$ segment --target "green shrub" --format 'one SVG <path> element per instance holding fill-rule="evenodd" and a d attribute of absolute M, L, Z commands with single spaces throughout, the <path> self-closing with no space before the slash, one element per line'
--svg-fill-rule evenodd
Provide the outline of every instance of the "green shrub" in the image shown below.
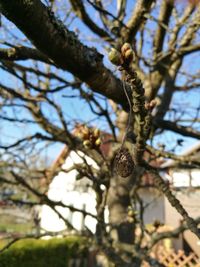
<path fill-rule="evenodd" d="M 0 266 L 3 267 L 63 267 L 67 267 L 70 259 L 75 258 L 84 258 L 87 252 L 87 248 L 84 245 L 85 241 L 79 237 L 69 237 L 67 238 L 55 238 L 48 240 L 39 240 L 31 239 L 21 240 L 17 242 L 7 250 L 0 254 Z"/>

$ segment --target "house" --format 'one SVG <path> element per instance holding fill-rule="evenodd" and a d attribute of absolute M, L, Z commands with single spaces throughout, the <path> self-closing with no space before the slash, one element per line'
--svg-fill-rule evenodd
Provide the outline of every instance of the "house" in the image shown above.
<path fill-rule="evenodd" d="M 65 147 L 55 163 L 53 168 L 57 168 L 61 164 L 62 169 L 53 179 L 49 186 L 48 195 L 49 199 L 56 201 L 62 201 L 66 205 L 71 206 L 78 209 L 84 210 L 95 215 L 96 213 L 95 207 L 96 203 L 95 196 L 95 192 L 91 188 L 91 181 L 86 177 L 82 178 L 81 180 L 77 180 L 78 171 L 75 169 L 73 169 L 74 164 L 79 164 L 83 163 L 83 156 L 87 163 L 91 165 L 96 168 L 98 168 L 97 164 L 90 158 L 86 156 L 84 156 L 82 152 L 78 151 L 69 151 L 67 147 Z M 72 224 L 75 229 L 79 231 L 83 229 L 83 224 L 91 231 L 95 233 L 96 221 L 93 217 L 89 216 L 84 217 L 82 213 L 77 211 L 73 212 L 69 210 L 71 209 L 61 207 L 57 207 L 57 210 Z M 40 224 L 41 228 L 47 231 L 56 232 L 62 231 L 66 229 L 66 225 L 64 221 L 47 205 L 43 205 L 41 213 L 41 220 Z M 72 168 L 72 170 L 66 172 L 66 170 Z"/>
<path fill-rule="evenodd" d="M 174 160 L 170 160 L 166 161 L 160 165 L 161 170 L 160 174 L 168 183 L 173 193 L 187 211 L 190 217 L 195 218 L 200 218 L 200 152 L 200 142 L 197 142 L 195 145 L 185 151 L 181 156 L 189 158 L 196 162 L 196 165 L 190 165 L 189 167 Z M 156 219 L 165 224 L 164 230 L 172 230 L 181 225 L 183 221 L 182 217 L 169 202 L 166 197 L 156 189 L 151 178 L 152 177 L 143 177 L 147 180 L 143 187 L 140 191 L 140 195 L 147 206 L 147 208 L 144 212 L 144 220 L 146 224 L 151 224 Z M 177 238 L 169 241 L 168 246 L 174 247 L 176 251 L 181 249 L 188 253 L 192 251 L 200 258 L 200 242 L 196 236 L 189 229 Z"/>
<path fill-rule="evenodd" d="M 65 204 L 78 209 L 82 209 L 96 215 L 95 207 L 96 203 L 95 194 L 91 187 L 91 181 L 86 177 L 79 180 L 77 178 L 78 173 L 76 169 L 73 169 L 74 164 L 78 164 L 83 163 L 83 158 L 94 168 L 99 168 L 93 160 L 79 151 L 69 151 L 66 146 L 54 164 L 54 169 L 62 167 L 62 170 L 54 177 L 49 186 L 48 195 L 49 198 L 56 201 L 61 201 Z M 194 218 L 200 216 L 200 169 L 196 167 L 187 169 L 180 165 L 178 166 L 175 161 L 169 160 L 161 165 L 163 170 L 162 175 L 169 183 L 175 195 L 179 199 L 190 215 Z M 178 227 L 182 222 L 182 218 L 170 204 L 166 198 L 154 185 L 152 178 L 147 175 L 143 177 L 143 185 L 139 191 L 144 207 L 144 223 L 151 226 L 155 220 L 159 220 L 160 222 L 164 223 L 168 230 Z M 64 217 L 68 219 L 75 229 L 81 230 L 86 226 L 90 231 L 95 232 L 96 220 L 91 216 L 84 216 L 79 211 L 71 212 L 69 208 L 57 207 L 57 209 Z M 43 205 L 41 213 L 41 227 L 47 231 L 58 232 L 66 229 L 66 225 L 52 209 L 46 205 Z M 197 239 L 190 231 L 186 231 L 181 237 L 173 240 L 173 246 L 177 249 L 187 249 L 190 247 L 200 258 L 200 247 Z M 200 153 L 200 143 L 186 152 L 184 156 L 191 156 L 199 161 L 198 157 Z"/>
<path fill-rule="evenodd" d="M 196 161 L 196 165 L 192 165 L 189 167 L 187 167 L 182 164 L 178 164 L 174 160 L 170 160 L 162 164 L 164 178 L 168 180 L 174 193 L 188 213 L 192 218 L 200 217 L 200 141 L 193 146 L 182 154 L 182 156 L 188 157 L 194 161 Z M 184 232 L 174 243 L 176 249 L 193 250 L 200 258 L 200 242 L 196 236 L 189 230 Z M 164 202 L 164 218 L 165 224 L 173 227 L 174 228 L 179 226 L 182 222 L 182 217 L 178 213 L 169 203 L 165 197 Z"/>

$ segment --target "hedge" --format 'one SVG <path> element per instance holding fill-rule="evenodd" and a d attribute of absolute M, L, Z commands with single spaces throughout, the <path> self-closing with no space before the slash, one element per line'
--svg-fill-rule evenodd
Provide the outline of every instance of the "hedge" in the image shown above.
<path fill-rule="evenodd" d="M 79 237 L 69 237 L 67 238 L 53 238 L 49 240 L 39 240 L 31 239 L 21 240 L 17 242 L 8 249 L 4 251 L 4 252 L 0 254 L 0 266 L 3 267 L 63 267 L 67 267 L 70 259 L 77 258 L 82 258 L 86 257 L 87 249 L 84 245 L 85 241 Z"/>

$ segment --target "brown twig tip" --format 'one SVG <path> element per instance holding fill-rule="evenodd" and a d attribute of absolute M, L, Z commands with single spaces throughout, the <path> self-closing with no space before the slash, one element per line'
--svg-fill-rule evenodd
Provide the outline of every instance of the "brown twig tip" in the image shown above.
<path fill-rule="evenodd" d="M 83 145 L 85 148 L 94 149 L 99 148 L 99 147 L 101 144 L 101 134 L 99 129 L 97 128 L 90 128 L 85 125 L 78 125 L 76 131 L 77 136 L 81 139 L 83 140 Z"/>
<path fill-rule="evenodd" d="M 135 55 L 133 50 L 130 44 L 128 43 L 124 43 L 122 47 L 121 48 L 122 59 L 123 58 L 125 64 L 131 64 L 129 63 L 135 59 Z"/>
<path fill-rule="evenodd" d="M 128 43 L 124 43 L 121 48 L 121 51 L 116 50 L 118 49 L 112 48 L 111 49 L 108 55 L 109 59 L 111 62 L 113 64 L 117 66 L 129 65 L 135 58 L 135 55 L 133 50 L 131 46 L 132 45 Z"/>
<path fill-rule="evenodd" d="M 157 105 L 157 100 L 155 99 L 154 98 L 151 102 L 145 103 L 145 107 L 147 110 L 152 111 Z"/>

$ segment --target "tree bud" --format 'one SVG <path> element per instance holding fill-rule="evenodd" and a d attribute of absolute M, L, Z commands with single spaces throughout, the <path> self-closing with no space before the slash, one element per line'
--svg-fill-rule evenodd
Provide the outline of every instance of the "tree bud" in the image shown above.
<path fill-rule="evenodd" d="M 95 128 L 93 133 L 94 137 L 99 137 L 100 135 L 100 130 L 97 128 Z"/>
<path fill-rule="evenodd" d="M 128 213 L 129 218 L 130 217 L 134 217 L 135 213 L 133 210 L 129 210 Z"/>
<path fill-rule="evenodd" d="M 117 65 L 117 66 L 122 64 L 122 60 L 120 52 L 115 49 L 116 48 L 111 48 L 111 50 L 108 55 L 109 59 L 110 60 L 112 64 Z"/>
<path fill-rule="evenodd" d="M 85 140 L 83 143 L 84 147 L 87 148 L 91 148 L 92 146 L 91 142 L 89 140 Z"/>
<path fill-rule="evenodd" d="M 132 50 L 132 48 L 130 44 L 128 43 L 124 43 L 122 47 L 121 46 L 121 51 L 122 55 L 125 55 L 125 52 L 128 50 Z"/>
<path fill-rule="evenodd" d="M 134 54 L 133 50 L 127 50 L 124 55 L 124 58 L 129 61 L 132 61 L 134 58 Z"/>
<path fill-rule="evenodd" d="M 99 138 L 95 141 L 95 145 L 98 146 L 101 144 L 101 139 Z"/>
<path fill-rule="evenodd" d="M 83 139 L 85 139 L 89 138 L 90 131 L 88 127 L 85 126 L 82 130 L 81 132 L 83 137 Z"/>

